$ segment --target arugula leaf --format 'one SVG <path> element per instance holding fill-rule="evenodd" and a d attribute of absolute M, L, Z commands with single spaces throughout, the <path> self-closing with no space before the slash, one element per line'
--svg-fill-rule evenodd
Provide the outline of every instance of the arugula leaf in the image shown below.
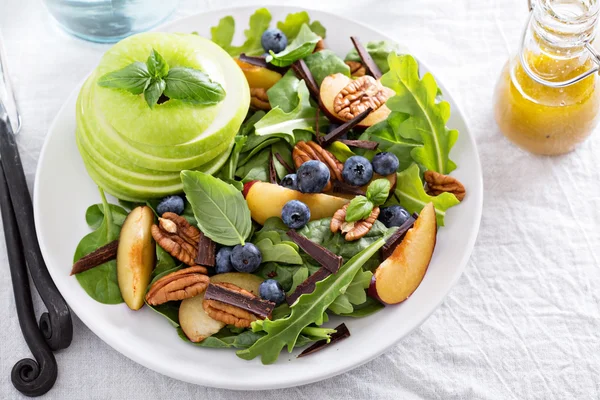
<path fill-rule="evenodd" d="M 277 23 L 277 28 L 281 30 L 285 34 L 289 41 L 292 41 L 298 35 L 303 24 L 308 24 L 312 31 L 325 40 L 326 30 L 317 20 L 310 24 L 310 17 L 306 11 L 302 11 L 295 13 L 291 13 L 286 16 L 285 20 Z"/>
<path fill-rule="evenodd" d="M 152 77 L 149 72 L 146 64 L 142 62 L 135 62 L 119 70 L 108 73 L 99 78 L 98 85 L 102 87 L 123 89 L 128 91 L 133 94 L 140 94 L 144 92 L 150 83 Z"/>
<path fill-rule="evenodd" d="M 303 24 L 296 38 L 282 51 L 276 54 L 271 49 L 270 55 L 266 57 L 266 61 L 276 66 L 283 67 L 289 66 L 294 62 L 307 56 L 313 52 L 317 43 L 321 38 L 311 30 L 307 24 Z"/>
<path fill-rule="evenodd" d="M 373 314 L 381 310 L 386 307 L 382 303 L 376 300 L 371 297 L 367 297 L 365 302 L 353 306 L 353 312 L 347 313 L 339 314 L 345 317 L 360 318 L 368 316 Z"/>
<path fill-rule="evenodd" d="M 433 202 L 435 208 L 438 226 L 444 226 L 444 219 L 446 210 L 460 203 L 454 195 L 446 192 L 434 197 L 426 194 L 423 183 L 420 178 L 419 167 L 414 164 L 404 171 L 397 174 L 397 183 L 395 191 L 395 196 L 401 205 L 409 211 L 409 213 L 420 212 L 427 203 Z M 392 200 L 389 204 L 392 204 L 396 201 Z"/>
<path fill-rule="evenodd" d="M 228 246 L 244 244 L 251 232 L 252 226 L 249 208 L 242 194 L 234 187 L 208 174 L 198 171 L 182 171 L 181 176 L 185 193 L 191 205 L 200 230 L 208 237 L 217 243 Z"/>
<path fill-rule="evenodd" d="M 287 244 L 281 243 L 274 244 L 269 238 L 266 238 L 254 243 L 261 253 L 263 262 L 275 262 L 289 264 L 303 264 L 303 261 L 297 250 Z"/>
<path fill-rule="evenodd" d="M 399 53 L 399 47 L 397 43 L 390 41 L 372 41 L 365 44 L 365 48 L 381 71 L 383 73 L 389 72 L 390 68 L 388 62 L 388 56 L 392 53 Z M 346 56 L 345 61 L 355 61 L 360 62 L 361 60 L 356 49 L 353 48 Z"/>
<path fill-rule="evenodd" d="M 149 107 L 152 108 L 157 104 L 158 100 L 165 89 L 166 85 L 165 81 L 159 78 L 157 79 L 153 79 L 149 85 L 144 92 L 144 97 Z"/>
<path fill-rule="evenodd" d="M 235 22 L 233 17 L 229 16 L 222 18 L 217 26 L 211 28 L 211 40 L 216 43 L 229 53 L 233 57 L 238 57 L 242 52 L 252 56 L 261 55 L 264 51 L 261 44 L 261 38 L 264 31 L 268 29 L 272 18 L 270 13 L 267 8 L 256 9 L 254 14 L 250 17 L 249 28 L 244 31 L 246 39 L 242 46 L 233 46 L 232 43 L 235 31 Z"/>
<path fill-rule="evenodd" d="M 387 200 L 389 196 L 389 192 L 391 188 L 391 183 L 386 179 L 382 179 L 373 180 L 369 185 L 367 189 L 366 195 L 367 199 L 371 201 L 375 206 L 383 205 Z"/>
<path fill-rule="evenodd" d="M 373 276 L 373 272 L 361 270 L 357 272 L 353 280 L 344 293 L 339 296 L 329 307 L 329 310 L 337 314 L 348 314 L 354 312 L 354 305 L 358 305 L 364 303 L 367 299 L 366 290 L 369 286 Z"/>
<path fill-rule="evenodd" d="M 364 196 L 360 195 L 352 199 L 346 211 L 346 222 L 352 222 L 361 220 L 367 218 L 373 210 L 374 204 Z"/>
<path fill-rule="evenodd" d="M 255 125 L 255 134 L 258 136 L 266 136 L 276 134 L 282 134 L 286 136 L 286 140 L 290 143 L 295 143 L 294 130 L 313 130 L 316 122 L 316 110 L 310 105 L 310 97 L 305 81 L 300 81 L 297 94 L 298 100 L 298 105 L 291 111 L 287 113 L 280 108 L 275 108 L 271 110 L 259 121 Z"/>
<path fill-rule="evenodd" d="M 103 222 L 104 218 L 104 205 L 100 203 L 101 204 L 95 204 L 89 207 L 86 211 L 85 219 L 88 226 L 93 230 L 97 230 Z M 109 204 L 109 208 L 111 212 L 112 216 L 113 223 L 119 226 L 122 226 L 128 214 L 128 212 L 122 207 L 113 204 Z"/>
<path fill-rule="evenodd" d="M 99 266 L 75 275 L 77 280 L 90 297 L 103 304 L 117 304 L 123 302 L 117 280 L 116 260 L 112 260 Z M 83 237 L 76 248 L 73 260 L 74 262 L 103 246 L 117 239 L 120 233 L 120 226 L 114 223 L 113 218 L 113 214 L 107 201 L 103 190 L 99 189 L 102 201 L 103 209 L 103 218 L 99 228 Z"/>
<path fill-rule="evenodd" d="M 219 83 L 214 81 L 205 73 L 197 69 L 182 67 L 175 67 L 170 70 L 165 78 L 166 86 L 164 90 L 164 94 L 171 99 L 175 99 L 195 104 L 210 105 L 215 104 L 223 100 L 226 94 L 224 89 Z"/>
<path fill-rule="evenodd" d="M 269 89 L 267 91 L 268 98 L 272 109 L 278 107 L 286 113 L 290 112 L 297 107 L 299 100 L 297 93 L 298 93 L 298 87 L 300 80 L 295 75 L 293 71 L 289 70 L 278 82 Z"/>
<path fill-rule="evenodd" d="M 154 49 L 153 49 L 151 53 L 146 62 L 148 69 L 149 74 L 154 78 L 159 78 L 159 79 L 164 77 L 168 74 L 169 70 L 169 66 L 161 55 Z"/>
<path fill-rule="evenodd" d="M 395 91 L 396 95 L 389 99 L 385 104 L 393 111 L 401 112 L 412 116 L 404 123 L 412 130 L 420 133 L 423 145 L 412 150 L 411 155 L 414 160 L 428 169 L 444 174 L 448 174 L 456 168 L 456 164 L 449 159 L 449 154 L 458 137 L 458 130 L 448 130 L 446 123 L 450 115 L 450 104 L 445 101 L 437 102 L 438 86 L 432 74 L 428 73 L 419 79 L 418 63 L 412 56 L 391 54 L 388 59 L 391 70 L 382 77 L 382 83 Z"/>
<path fill-rule="evenodd" d="M 320 86 L 324 79 L 331 74 L 340 73 L 346 76 L 350 77 L 350 68 L 345 62 L 332 51 L 328 49 L 325 49 L 318 52 L 313 53 L 304 58 L 304 59 L 318 86 Z"/>
<path fill-rule="evenodd" d="M 283 347 L 287 346 L 290 353 L 296 344 L 298 337 L 304 328 L 312 324 L 322 325 L 325 312 L 340 294 L 344 293 L 353 280 L 355 275 L 362 267 L 385 243 L 384 239 L 380 239 L 345 263 L 337 273 L 329 276 L 316 284 L 315 290 L 311 293 L 301 295 L 291 308 L 291 313 L 288 317 L 274 321 L 266 320 L 262 321 L 262 328 L 267 334 L 247 349 L 238 351 L 236 355 L 247 360 L 260 356 L 263 364 L 270 364 L 276 362 Z"/>

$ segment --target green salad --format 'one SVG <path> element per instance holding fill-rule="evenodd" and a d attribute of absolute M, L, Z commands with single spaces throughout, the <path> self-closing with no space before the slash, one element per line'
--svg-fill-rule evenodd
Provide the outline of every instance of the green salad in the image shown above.
<path fill-rule="evenodd" d="M 153 309 L 159 323 L 170 323 L 175 328 L 173 334 L 198 347 L 234 348 L 241 359 L 260 358 L 265 365 L 276 362 L 281 351 L 306 347 L 301 356 L 318 351 L 352 334 L 343 321 L 366 317 L 407 299 L 422 282 L 434 250 L 438 228 L 443 226 L 447 210 L 461 203 L 466 188 L 450 173 L 458 167 L 449 157 L 459 132 L 446 126 L 451 111 L 431 73 L 420 75 L 418 62 L 410 54 L 401 54 L 397 45 L 387 41 L 362 42 L 349 36 L 347 54 L 339 54 L 326 47 L 327 28 L 304 12 L 290 14 L 276 22 L 264 7 L 251 15 L 242 43 L 233 42 L 237 21 L 227 15 L 210 29 L 210 39 L 194 33 L 142 33 L 123 40 L 108 51 L 83 86 L 78 99 L 76 141 L 88 173 L 99 188 L 99 202 L 89 207 L 84 218 L 92 231 L 83 237 L 75 250 L 72 274 L 89 296 L 103 304 Z M 111 205 L 105 193 L 117 198 Z"/>

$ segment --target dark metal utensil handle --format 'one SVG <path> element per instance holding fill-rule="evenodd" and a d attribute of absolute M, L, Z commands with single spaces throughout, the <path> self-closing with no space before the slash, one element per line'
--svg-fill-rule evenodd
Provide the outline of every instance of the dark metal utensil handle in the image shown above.
<path fill-rule="evenodd" d="M 39 326 L 51 349 L 56 350 L 68 347 L 72 339 L 72 322 L 69 308 L 53 282 L 46 268 L 37 239 L 34 221 L 33 208 L 31 199 L 16 142 L 9 122 L 0 118 L 0 161 L 3 167 L 9 193 L 21 240 L 25 258 L 29 273 L 48 311 L 41 316 Z"/>
<path fill-rule="evenodd" d="M 28 396 L 39 396 L 51 389 L 57 379 L 57 364 L 53 354 L 37 325 L 34 312 L 24 254 L 20 237 L 18 223 L 14 213 L 3 170 L 0 163 L 0 205 L 4 230 L 13 289 L 19 323 L 25 340 L 35 359 L 26 358 L 19 361 L 14 365 L 11 374 L 11 380 L 16 389 Z"/>

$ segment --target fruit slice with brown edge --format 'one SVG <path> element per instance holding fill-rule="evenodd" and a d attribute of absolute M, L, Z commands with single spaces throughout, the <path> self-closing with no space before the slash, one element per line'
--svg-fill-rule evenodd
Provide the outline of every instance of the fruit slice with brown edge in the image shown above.
<path fill-rule="evenodd" d="M 341 90 L 345 88 L 348 84 L 352 82 L 352 79 L 340 73 L 336 73 L 326 77 L 321 84 L 320 89 L 320 99 L 324 109 L 330 119 L 339 123 L 345 123 L 347 120 L 340 118 L 334 109 L 334 100 Z M 376 110 L 371 113 L 356 126 L 365 128 L 373 125 L 386 119 L 391 112 L 391 110 L 384 104 Z M 384 86 L 384 89 L 389 97 L 395 95 L 394 91 Z"/>
<path fill-rule="evenodd" d="M 125 303 L 133 310 L 138 310 L 143 306 L 146 289 L 150 282 L 155 263 L 155 244 L 151 232 L 151 228 L 154 222 L 154 214 L 151 208 L 147 206 L 141 206 L 133 209 L 124 221 L 120 234 L 117 255 L 117 274 L 120 291 Z"/>
<path fill-rule="evenodd" d="M 343 198 L 320 193 L 314 194 L 306 194 L 274 184 L 257 181 L 252 181 L 245 184 L 243 193 L 245 197 L 253 219 L 262 226 L 269 217 L 281 217 L 282 208 L 289 200 L 298 200 L 304 203 L 309 207 L 311 215 L 311 220 L 316 220 L 328 217 L 332 217 L 335 212 L 350 201 Z"/>
<path fill-rule="evenodd" d="M 270 88 L 282 78 L 282 75 L 277 72 L 261 67 L 244 62 L 236 58 L 235 61 L 241 69 L 247 79 L 248 83 L 251 88 L 262 88 L 266 90 Z"/>
<path fill-rule="evenodd" d="M 232 272 L 228 273 L 219 274 L 215 275 L 210 278 L 211 283 L 220 283 L 224 282 L 233 284 L 243 289 L 248 291 L 257 296 L 259 296 L 259 287 L 263 280 L 259 276 L 247 273 Z"/>
<path fill-rule="evenodd" d="M 386 304 L 396 304 L 405 300 L 415 291 L 422 281 L 428 268 L 435 247 L 437 230 L 436 215 L 433 203 L 429 203 L 422 210 L 413 228 L 408 231 L 402 242 L 394 251 L 376 270 L 368 293 Z"/>

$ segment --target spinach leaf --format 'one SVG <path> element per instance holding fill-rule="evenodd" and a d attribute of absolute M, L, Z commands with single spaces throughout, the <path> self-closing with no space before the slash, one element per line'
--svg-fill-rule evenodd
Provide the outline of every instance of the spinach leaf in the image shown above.
<path fill-rule="evenodd" d="M 258 242 L 254 243 L 261 253 L 263 262 L 272 262 L 301 265 L 303 261 L 297 250 L 293 247 L 284 243 L 273 243 L 270 239 L 266 238 Z"/>
<path fill-rule="evenodd" d="M 285 112 L 288 113 L 297 107 L 299 100 L 297 93 L 298 93 L 298 87 L 300 80 L 295 75 L 293 71 L 289 70 L 277 83 L 267 90 L 268 99 L 272 109 L 278 107 Z"/>
<path fill-rule="evenodd" d="M 307 24 L 303 24 L 297 36 L 288 45 L 284 50 L 278 53 L 274 53 L 271 49 L 270 54 L 266 57 L 266 61 L 276 66 L 283 67 L 289 66 L 294 62 L 307 56 L 313 52 L 317 43 L 321 38 L 311 30 Z"/>
<path fill-rule="evenodd" d="M 77 274 L 76 278 L 82 287 L 92 298 L 101 303 L 106 304 L 117 304 L 123 302 L 118 284 L 117 277 L 116 261 L 113 260 L 84 272 Z M 113 218 L 113 214 L 103 191 L 99 188 L 102 201 L 103 209 L 103 218 L 99 228 L 83 237 L 76 248 L 73 261 L 74 262 L 103 246 L 117 239 L 120 233 L 120 226 L 114 223 Z"/>
<path fill-rule="evenodd" d="M 287 233 L 289 229 L 283 222 L 280 217 L 272 217 L 267 219 L 261 229 L 254 234 L 252 242 L 256 242 L 265 238 L 269 238 L 275 243 L 279 243 L 283 241 L 291 241 Z M 273 234 L 278 235 L 280 240 L 273 239 Z"/>
<path fill-rule="evenodd" d="M 349 313 L 339 314 L 346 317 L 360 318 L 368 316 L 377 312 L 381 310 L 386 307 L 382 303 L 376 300 L 371 297 L 367 297 L 365 302 L 353 306 L 353 311 Z"/>
<path fill-rule="evenodd" d="M 181 176 L 187 199 L 191 205 L 200 230 L 208 237 L 217 243 L 224 245 L 231 246 L 238 244 L 244 244 L 251 232 L 252 225 L 249 208 L 242 194 L 234 187 L 213 176 L 197 171 L 182 171 Z"/>
<path fill-rule="evenodd" d="M 454 194 L 446 192 L 436 196 L 430 196 L 425 192 L 424 185 L 420 177 L 419 168 L 415 163 L 412 166 L 402 172 L 397 174 L 397 185 L 394 193 L 397 200 L 392 198 L 387 204 L 397 204 L 398 202 L 411 213 L 420 212 L 427 203 L 433 202 L 435 208 L 438 226 L 444 226 L 444 219 L 446 210 L 460 203 L 457 199 Z"/>
<path fill-rule="evenodd" d="M 423 146 L 412 150 L 411 155 L 414 160 L 428 169 L 444 174 L 448 174 L 456 168 L 456 164 L 449 158 L 449 154 L 458 137 L 458 131 L 447 129 L 446 124 L 450 115 L 450 106 L 447 101 L 437 101 L 438 87 L 434 77 L 429 73 L 425 74 L 422 79 L 419 79 L 418 63 L 412 56 L 408 55 L 399 56 L 391 53 L 388 59 L 391 70 L 382 77 L 381 82 L 395 91 L 396 95 L 389 99 L 385 104 L 393 111 L 401 112 L 411 116 L 404 124 L 408 130 L 420 133 Z"/>
<path fill-rule="evenodd" d="M 280 139 L 279 137 L 269 136 L 264 136 L 264 137 L 252 135 L 248 137 L 252 142 L 250 144 L 258 143 L 252 148 L 247 152 L 243 153 L 238 163 L 240 167 L 244 165 L 249 161 L 253 160 L 254 156 L 264 149 L 279 141 Z M 254 140 L 254 138 L 259 138 L 263 140 Z"/>
<path fill-rule="evenodd" d="M 161 315 L 166 318 L 169 323 L 174 327 L 177 328 L 180 326 L 179 322 L 179 318 L 178 318 L 181 301 L 171 301 L 155 306 L 151 306 L 146 303 L 150 309 Z"/>
<path fill-rule="evenodd" d="M 309 276 L 309 270 L 307 266 L 303 265 L 304 266 L 299 267 L 294 273 L 292 277 L 292 283 L 290 288 L 287 292 L 288 295 L 294 292 L 298 286 L 306 280 Z"/>
<path fill-rule="evenodd" d="M 318 86 L 320 86 L 324 79 L 331 74 L 340 73 L 346 76 L 350 77 L 350 68 L 345 62 L 332 51 L 328 49 L 325 49 L 309 55 L 304 59 Z"/>
<path fill-rule="evenodd" d="M 223 18 L 219 21 L 218 25 L 211 28 L 211 40 L 228 52 L 231 56 L 236 57 L 243 53 L 254 56 L 261 55 L 264 51 L 261 44 L 261 38 L 263 33 L 269 26 L 272 18 L 270 13 L 267 8 L 256 9 L 254 14 L 250 17 L 249 25 L 249 29 L 245 30 L 244 34 L 246 38 L 245 42 L 240 46 L 233 46 L 232 43 L 235 31 L 235 22 L 233 16 L 228 16 Z"/>
<path fill-rule="evenodd" d="M 286 292 L 289 291 L 293 284 L 293 276 L 295 272 L 299 269 L 299 266 L 289 265 L 282 265 L 273 261 L 268 263 L 263 263 L 259 269 L 255 274 L 265 279 L 273 279 L 278 281 Z"/>
<path fill-rule="evenodd" d="M 277 23 L 277 27 L 285 34 L 289 41 L 294 40 L 299 33 L 302 25 L 307 24 L 311 30 L 325 40 L 326 35 L 326 31 L 319 21 L 310 22 L 310 17 L 306 11 L 302 11 L 295 13 L 291 13 L 286 16 L 285 20 Z"/>
<path fill-rule="evenodd" d="M 302 330 L 312 324 L 321 325 L 324 321 L 324 313 L 340 294 L 344 293 L 353 280 L 357 272 L 362 268 L 363 264 L 373 256 L 385 243 L 384 239 L 379 239 L 342 266 L 338 273 L 331 275 L 316 284 L 315 290 L 309 294 L 303 294 L 291 307 L 291 313 L 288 317 L 273 321 L 268 320 L 262 321 L 262 328 L 267 334 L 254 343 L 250 348 L 238 351 L 236 355 L 247 360 L 260 356 L 263 364 L 270 364 L 276 362 L 283 347 L 287 346 L 288 351 L 292 351 Z"/>
<path fill-rule="evenodd" d="M 365 219 L 370 215 L 372 211 L 374 206 L 373 202 L 369 201 L 366 196 L 359 195 L 352 199 L 347 209 L 346 218 L 345 217 L 346 222 L 353 222 Z"/>
<path fill-rule="evenodd" d="M 176 266 L 174 261 L 169 254 L 157 245 L 157 264 L 152 274 L 153 278 L 148 286 L 147 291 L 148 291 L 154 282 L 169 274 L 180 270 L 182 266 Z M 148 307 L 154 311 L 167 319 L 169 323 L 175 327 L 179 327 L 179 321 L 178 317 L 181 301 L 172 301 L 155 306 L 153 306 L 145 302 Z M 170 260 L 165 257 L 168 256 Z"/>
<path fill-rule="evenodd" d="M 388 57 L 390 53 L 399 53 L 399 47 L 396 42 L 388 41 L 372 41 L 366 43 L 365 48 L 381 71 L 383 74 L 390 70 L 388 63 Z M 347 61 L 355 61 L 360 62 L 361 60 L 357 53 L 356 49 L 352 49 L 347 55 L 345 59 Z"/>
<path fill-rule="evenodd" d="M 152 273 L 153 281 L 154 282 L 156 277 L 160 276 L 162 277 L 165 272 L 173 272 L 177 265 L 173 257 L 161 247 L 156 243 L 156 264 L 154 269 Z"/>
<path fill-rule="evenodd" d="M 271 151 L 269 148 L 265 148 L 253 157 L 248 159 L 248 162 L 241 166 L 236 171 L 236 176 L 240 178 L 244 184 L 245 183 L 254 180 L 258 180 L 268 182 L 269 180 L 269 159 Z"/>
<path fill-rule="evenodd" d="M 230 181 L 234 180 L 237 167 L 242 149 L 248 138 L 245 136 L 236 135 L 234 139 L 235 144 L 233 149 L 227 161 L 224 165 L 219 172 L 218 177 L 225 181 Z"/>
<path fill-rule="evenodd" d="M 284 178 L 289 172 L 283 164 L 277 159 L 276 155 L 279 154 L 282 158 L 288 165 L 293 167 L 294 164 L 292 156 L 292 149 L 287 142 L 281 140 L 271 145 L 271 150 L 273 157 L 273 161 L 274 165 L 277 175 L 280 180 Z"/>
<path fill-rule="evenodd" d="M 102 223 L 104 219 L 104 206 L 101 204 L 96 204 L 89 207 L 86 211 L 86 216 L 85 214 L 86 221 L 89 227 L 94 230 L 98 229 Z M 119 226 L 122 226 L 128 214 L 128 212 L 122 207 L 113 204 L 109 204 L 109 208 L 111 212 L 112 216 L 113 223 Z"/>

